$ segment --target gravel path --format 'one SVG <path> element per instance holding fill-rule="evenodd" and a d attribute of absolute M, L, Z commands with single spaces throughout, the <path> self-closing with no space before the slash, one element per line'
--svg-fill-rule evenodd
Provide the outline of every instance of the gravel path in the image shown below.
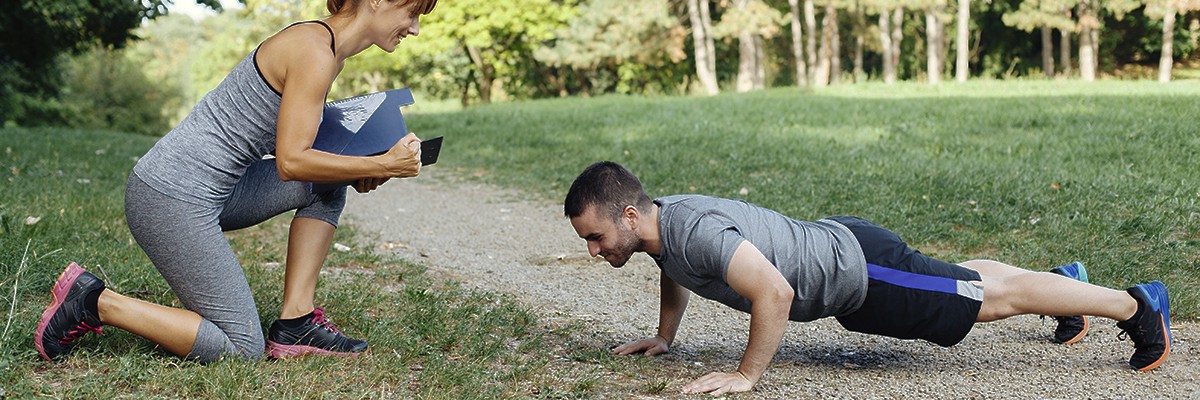
<path fill-rule="evenodd" d="M 830 318 L 810 323 L 792 323 L 770 370 L 750 395 L 737 398 L 1144 398 L 1200 398 L 1200 358 L 1191 346 L 1200 336 L 1196 323 L 1174 323 L 1174 348 L 1168 362 L 1149 374 L 1132 371 L 1124 363 L 1132 352 L 1131 343 L 1119 341 L 1114 323 L 1095 317 L 1088 338 L 1068 347 L 1049 342 L 1054 320 L 1023 316 L 977 326 L 962 343 L 947 349 L 921 341 L 906 341 L 847 332 Z M 425 170 L 419 178 L 392 182 L 369 195 L 351 195 L 345 221 L 378 236 L 403 257 L 427 265 L 432 274 L 462 282 L 467 287 L 511 294 L 548 316 L 586 321 L 595 335 L 613 345 L 654 333 L 658 308 L 658 269 L 648 257 L 638 254 L 621 270 L 589 258 L 583 241 L 576 236 L 557 203 L 531 200 L 529 195 L 476 183 L 464 183 L 436 167 Z M 684 382 L 715 370 L 734 370 L 745 344 L 749 317 L 744 314 L 694 295 L 671 353 L 660 357 L 656 364 L 675 371 L 664 394 L 673 395 Z"/>

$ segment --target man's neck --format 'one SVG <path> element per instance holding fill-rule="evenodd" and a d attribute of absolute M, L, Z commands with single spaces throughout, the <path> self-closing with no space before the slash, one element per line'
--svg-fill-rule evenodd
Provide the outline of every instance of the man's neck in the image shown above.
<path fill-rule="evenodd" d="M 642 242 L 642 250 L 649 255 L 656 258 L 661 255 L 661 238 L 659 230 L 659 206 L 652 203 L 652 207 L 647 212 L 640 217 L 639 230 L 638 234 Z"/>

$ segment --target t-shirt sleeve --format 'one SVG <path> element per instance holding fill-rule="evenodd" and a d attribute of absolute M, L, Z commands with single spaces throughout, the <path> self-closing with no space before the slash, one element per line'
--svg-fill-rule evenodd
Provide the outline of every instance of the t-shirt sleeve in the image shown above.
<path fill-rule="evenodd" d="M 694 274 L 699 276 L 724 280 L 728 265 L 735 251 L 744 239 L 737 227 L 726 217 L 715 214 L 706 214 L 695 220 L 689 232 L 689 238 L 686 242 L 684 255 Z"/>

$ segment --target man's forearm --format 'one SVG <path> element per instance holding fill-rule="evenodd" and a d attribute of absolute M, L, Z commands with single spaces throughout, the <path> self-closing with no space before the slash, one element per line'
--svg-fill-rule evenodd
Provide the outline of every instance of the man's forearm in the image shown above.
<path fill-rule="evenodd" d="M 687 306 L 690 293 L 664 274 L 661 275 L 660 286 L 661 299 L 660 310 L 660 318 L 657 335 L 664 340 L 670 345 L 674 339 Z"/>
<path fill-rule="evenodd" d="M 747 347 L 737 370 L 753 383 L 757 383 L 766 370 L 777 351 L 787 326 L 791 297 L 782 297 L 777 298 L 760 300 L 752 305 L 749 337 Z"/>

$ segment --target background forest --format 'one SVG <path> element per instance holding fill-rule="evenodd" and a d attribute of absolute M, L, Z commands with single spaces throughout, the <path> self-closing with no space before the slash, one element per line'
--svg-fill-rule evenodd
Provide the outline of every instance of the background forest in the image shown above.
<path fill-rule="evenodd" d="M 433 13 L 422 19 L 421 36 L 407 39 L 394 55 L 373 48 L 349 61 L 330 96 L 339 98 L 397 87 L 412 87 L 425 111 L 520 99 L 611 94 L 670 95 L 747 91 L 771 87 L 844 85 L 872 81 L 917 81 L 937 86 L 942 80 L 993 79 L 1195 79 L 1200 76 L 1200 0 L 771 0 L 442 0 Z M 170 14 L 167 0 L 13 0 L 0 7 L 0 126 L 78 126 L 162 135 L 260 41 L 292 21 L 324 17 L 323 2 L 311 0 L 249 0 L 206 19 Z M 203 0 L 199 3 L 220 11 L 218 0 Z"/>

